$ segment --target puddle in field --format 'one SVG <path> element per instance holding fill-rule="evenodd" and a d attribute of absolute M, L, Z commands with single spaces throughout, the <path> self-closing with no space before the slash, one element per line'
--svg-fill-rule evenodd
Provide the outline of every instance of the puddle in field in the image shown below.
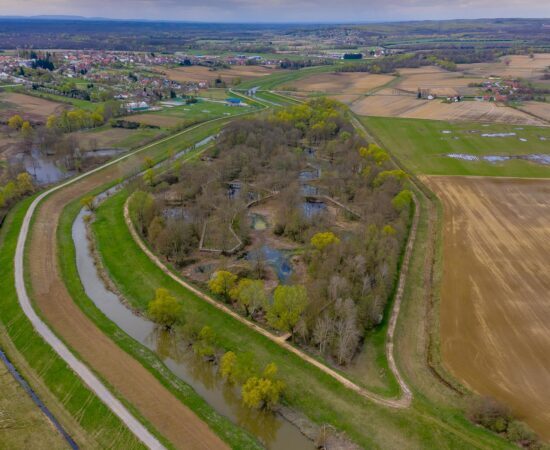
<path fill-rule="evenodd" d="M 516 159 L 517 160 L 524 160 L 533 162 L 539 164 L 546 165 L 550 165 L 550 154 L 538 154 L 516 155 L 503 156 L 501 155 L 490 155 L 480 156 L 469 154 L 451 153 L 444 156 L 451 158 L 466 161 L 484 161 L 494 163 L 502 162 Z"/>
<path fill-rule="evenodd" d="M 99 275 L 89 248 L 84 221 L 85 212 L 81 211 L 73 225 L 72 235 L 76 250 L 76 260 L 79 275 L 87 295 L 106 316 L 131 337 L 154 352 L 173 373 L 188 384 L 219 413 L 256 436 L 269 450 L 286 450 L 297 449 L 314 450 L 314 444 L 300 432 L 298 428 L 280 416 L 272 413 L 251 410 L 243 406 L 237 389 L 227 384 L 218 373 L 216 366 L 198 357 L 185 345 L 183 341 L 172 334 L 161 331 L 148 319 L 137 315 L 120 302 L 119 298 L 106 288 Z M 281 267 L 281 275 L 286 273 L 283 259 L 275 258 Z M 268 252 L 270 256 L 281 256 L 272 254 Z"/>

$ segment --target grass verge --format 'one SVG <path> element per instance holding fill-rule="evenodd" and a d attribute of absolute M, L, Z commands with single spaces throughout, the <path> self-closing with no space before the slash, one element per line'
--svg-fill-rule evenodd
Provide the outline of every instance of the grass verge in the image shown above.
<path fill-rule="evenodd" d="M 97 218 L 92 226 L 105 266 L 116 285 L 134 307 L 143 310 L 154 295 L 155 289 L 161 286 L 167 288 L 183 302 L 185 312 L 203 323 L 208 323 L 220 337 L 220 341 L 227 350 L 252 351 L 261 364 L 273 361 L 278 365 L 280 373 L 287 384 L 286 403 L 302 411 L 312 420 L 319 424 L 328 423 L 347 433 L 349 437 L 365 448 L 508 448 L 507 444 L 498 437 L 468 423 L 457 408 L 432 404 L 428 401 L 414 402 L 412 408 L 405 410 L 393 410 L 376 405 L 344 387 L 334 379 L 230 317 L 200 299 L 167 276 L 142 252 L 129 233 L 123 218 L 123 207 L 127 193 L 121 192 L 108 200 L 97 210 Z M 124 261 L 120 257 L 121 253 L 125 255 Z"/>
<path fill-rule="evenodd" d="M 0 298 L 0 324 L 23 359 L 36 372 L 47 388 L 86 433 L 84 446 L 90 448 L 119 448 L 138 449 L 145 448 L 141 443 L 109 409 L 90 391 L 66 364 L 36 332 L 20 307 L 15 289 L 14 270 L 14 257 L 20 226 L 32 199 L 27 199 L 14 207 L 1 232 L 0 251 L 0 284 L 2 291 Z M 13 356 L 13 352 L 7 351 L 8 356 L 12 359 L 19 370 L 21 366 Z M 74 436 L 78 443 L 82 445 L 78 437 Z M 22 374 L 27 371 L 23 367 Z M 49 406 L 48 401 L 44 399 L 45 403 Z"/>

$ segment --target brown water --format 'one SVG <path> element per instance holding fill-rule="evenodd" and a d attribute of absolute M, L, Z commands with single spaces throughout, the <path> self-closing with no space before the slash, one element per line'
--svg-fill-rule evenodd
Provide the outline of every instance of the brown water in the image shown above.
<path fill-rule="evenodd" d="M 315 448 L 312 442 L 301 433 L 298 428 L 280 416 L 272 413 L 252 410 L 243 406 L 237 389 L 227 384 L 218 373 L 214 365 L 195 355 L 184 342 L 172 333 L 161 331 L 150 321 L 133 313 L 130 309 L 123 305 L 115 294 L 106 289 L 95 267 L 93 257 L 89 249 L 83 217 L 86 214 L 82 210 L 73 224 L 72 235 L 75 246 L 78 272 L 87 295 L 106 316 L 131 337 L 154 352 L 172 372 L 188 384 L 218 412 L 256 436 L 266 448 L 274 450 L 306 450 Z"/>

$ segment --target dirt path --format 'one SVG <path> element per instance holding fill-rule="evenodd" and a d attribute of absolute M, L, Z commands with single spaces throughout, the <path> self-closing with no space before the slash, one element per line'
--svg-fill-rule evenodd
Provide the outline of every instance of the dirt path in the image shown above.
<path fill-rule="evenodd" d="M 109 181 L 117 180 L 134 172 L 142 165 L 142 159 L 135 152 L 106 165 L 102 170 L 96 170 L 74 179 L 39 196 L 28 211 L 19 237 L 15 262 L 16 274 L 16 286 L 20 302 L 25 313 L 42 336 L 86 383 L 126 424 L 142 441 L 152 448 L 162 448 L 159 442 L 121 404 L 87 367 L 92 367 L 112 388 L 126 399 L 164 436 L 179 449 L 220 449 L 228 447 L 207 425 L 168 391 L 150 372 L 103 334 L 87 317 L 73 301 L 64 284 L 57 262 L 57 231 L 60 215 L 66 205 L 76 198 Z M 29 280 L 32 287 L 34 303 L 52 330 L 39 318 L 33 309 L 26 291 L 23 273 L 24 247 L 33 213 L 34 217 L 31 238 L 28 247 Z M 85 364 L 78 360 L 66 347 L 73 348 Z M 41 203 L 40 207 L 35 215 L 33 210 Z"/>
<path fill-rule="evenodd" d="M 126 224 L 134 240 L 145 254 L 167 275 L 179 284 L 192 292 L 200 298 L 252 329 L 326 373 L 348 388 L 355 391 L 360 395 L 376 403 L 387 407 L 398 408 L 408 408 L 412 400 L 412 392 L 404 380 L 397 367 L 394 357 L 394 346 L 393 339 L 397 321 L 399 315 L 409 263 L 415 241 L 419 218 L 419 207 L 416 208 L 399 277 L 398 286 L 390 319 L 387 336 L 386 351 L 389 366 L 401 389 L 401 396 L 396 399 L 388 399 L 373 393 L 359 386 L 329 367 L 288 343 L 284 337 L 278 336 L 248 320 L 229 308 L 194 287 L 169 270 L 165 264 L 147 247 L 135 230 L 130 218 L 127 199 L 124 208 L 124 216 Z"/>
<path fill-rule="evenodd" d="M 550 180 L 538 180 L 468 177 L 424 177 L 425 181 L 444 203 L 444 267 L 441 306 L 441 345 L 443 361 L 453 374 L 480 394 L 489 395 L 510 406 L 517 415 L 528 423 L 546 440 L 550 437 Z"/>

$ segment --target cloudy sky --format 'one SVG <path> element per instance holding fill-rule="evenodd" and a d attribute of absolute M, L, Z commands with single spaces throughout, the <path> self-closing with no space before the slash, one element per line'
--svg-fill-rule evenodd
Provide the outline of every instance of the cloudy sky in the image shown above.
<path fill-rule="evenodd" d="M 550 17 L 550 0 L 115 0 L 0 0 L 0 15 L 78 15 L 96 17 L 139 19 L 153 19 L 248 22 L 274 22 L 278 21 L 309 22 L 321 21 L 325 22 L 350 21 L 425 19 L 476 18 L 497 17 Z"/>

